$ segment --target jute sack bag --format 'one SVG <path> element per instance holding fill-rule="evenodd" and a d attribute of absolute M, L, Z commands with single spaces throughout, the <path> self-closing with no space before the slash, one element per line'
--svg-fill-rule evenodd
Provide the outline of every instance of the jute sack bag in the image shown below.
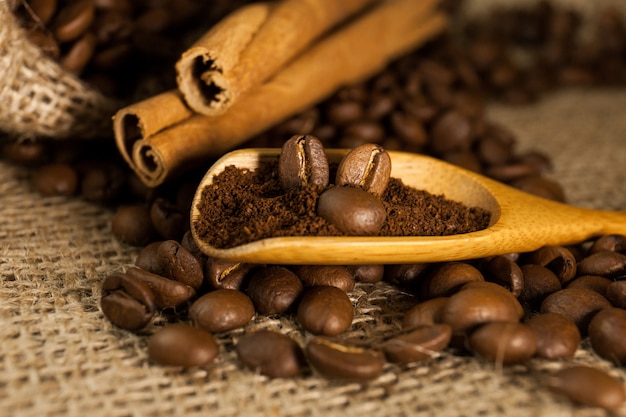
<path fill-rule="evenodd" d="M 107 98 L 88 84 L 63 69 L 55 62 L 46 56 L 33 44 L 28 40 L 26 32 L 19 25 L 6 0 L 0 0 L 0 73 L 3 77 L 0 81 L 0 134 L 0 141 L 43 138 L 50 139 L 86 139 L 110 136 L 111 126 L 111 118 L 117 106 L 113 100 Z"/>

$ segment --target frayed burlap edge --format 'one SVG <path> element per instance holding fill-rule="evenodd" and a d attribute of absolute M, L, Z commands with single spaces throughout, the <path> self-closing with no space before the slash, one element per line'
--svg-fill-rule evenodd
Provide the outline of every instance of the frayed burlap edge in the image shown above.
<path fill-rule="evenodd" d="M 75 76 L 62 69 L 57 63 L 48 58 L 33 44 L 27 40 L 24 30 L 19 27 L 5 0 L 0 0 L 0 73 L 3 77 L 0 81 L 0 130 L 6 134 L 5 138 L 0 140 L 30 138 L 75 139 L 111 136 L 111 119 L 116 107 L 114 103 Z"/>

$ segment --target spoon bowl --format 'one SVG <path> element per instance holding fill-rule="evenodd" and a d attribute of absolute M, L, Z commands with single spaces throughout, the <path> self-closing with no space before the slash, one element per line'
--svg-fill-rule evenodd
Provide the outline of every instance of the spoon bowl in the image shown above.
<path fill-rule="evenodd" d="M 212 183 L 214 177 L 230 165 L 253 170 L 264 163 L 278 160 L 281 150 L 277 148 L 251 148 L 233 151 L 221 157 L 207 172 L 201 181 L 193 200 L 191 212 L 191 233 L 199 249 L 207 256 L 237 261 L 270 264 L 389 264 L 435 262 L 465 260 L 510 253 L 532 251 L 546 245 L 564 245 L 580 242 L 602 234 L 626 234 L 626 212 L 617 212 L 587 209 L 560 203 L 526 193 L 473 172 L 428 156 L 398 151 L 388 151 L 392 162 L 391 176 L 402 180 L 405 185 L 424 190 L 470 206 L 480 207 L 490 212 L 491 218 L 487 228 L 475 232 L 445 236 L 413 236 L 409 237 L 349 236 L 320 237 L 316 236 L 266 238 L 235 247 L 222 249 L 211 246 L 199 238 L 196 222 L 202 215 L 197 208 L 204 188 Z M 329 162 L 339 162 L 349 149 L 325 149 Z"/>

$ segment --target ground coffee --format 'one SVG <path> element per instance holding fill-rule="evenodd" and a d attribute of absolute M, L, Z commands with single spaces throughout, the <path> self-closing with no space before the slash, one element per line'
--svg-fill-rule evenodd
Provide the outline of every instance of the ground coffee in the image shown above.
<path fill-rule="evenodd" d="M 284 191 L 278 179 L 276 163 L 268 163 L 253 171 L 230 166 L 214 178 L 213 185 L 205 188 L 199 208 L 204 217 L 196 219 L 199 237 L 217 248 L 228 248 L 264 238 L 286 236 L 340 236 L 344 234 L 316 213 L 316 205 L 320 192 L 319 188 L 307 187 Z M 404 185 L 400 179 L 392 178 L 382 198 L 387 211 L 387 219 L 378 236 L 432 236 L 465 233 L 486 228 L 491 214 L 479 207 L 468 207 L 461 203 L 448 200 L 442 195 L 436 195 Z"/>

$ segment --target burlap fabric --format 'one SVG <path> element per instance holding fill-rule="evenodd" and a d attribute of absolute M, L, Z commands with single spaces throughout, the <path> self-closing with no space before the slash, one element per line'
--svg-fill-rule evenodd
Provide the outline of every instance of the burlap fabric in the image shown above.
<path fill-rule="evenodd" d="M 75 199 L 41 197 L 29 186 L 29 170 L 0 163 L 0 416 L 67 416 L 71 417 L 184 415 L 189 416 L 392 416 L 415 415 L 465 416 L 482 415 L 517 415 L 604 416 L 601 410 L 576 406 L 544 389 L 542 378 L 548 371 L 577 362 L 599 367 L 626 381 L 625 371 L 595 356 L 585 341 L 573 359 L 556 363 L 533 359 L 528 365 L 501 368 L 472 357 L 457 357 L 447 353 L 426 362 L 406 367 L 388 365 L 382 377 L 368 384 L 330 382 L 311 374 L 301 378 L 271 380 L 242 368 L 232 348 L 242 333 L 263 327 L 279 329 L 303 342 L 306 337 L 291 319 L 259 318 L 242 330 L 219 335 L 222 352 L 217 362 L 208 368 L 187 370 L 150 365 L 146 355 L 146 336 L 120 330 L 111 325 L 99 310 L 100 284 L 108 273 L 126 268 L 133 262 L 138 250 L 119 244 L 109 232 L 110 210 Z M 540 149 L 555 159 L 554 175 L 565 186 L 570 202 L 590 207 L 626 210 L 626 155 L 624 151 L 626 91 L 561 91 L 530 107 L 491 106 L 490 118 L 511 128 L 519 136 L 518 151 Z M 356 311 L 352 334 L 373 340 L 400 327 L 401 312 L 412 302 L 409 296 L 382 284 L 373 286 L 359 286 L 352 296 Z"/>
<path fill-rule="evenodd" d="M 105 97 L 80 79 L 64 70 L 55 62 L 45 57 L 37 47 L 28 40 L 24 30 L 19 27 L 5 0 L 0 0 L 0 73 L 3 77 L 0 81 L 0 130 L 8 135 L 0 136 L 0 140 L 31 138 L 63 139 L 70 137 L 77 139 L 83 138 L 104 137 L 110 130 L 111 118 L 118 105 Z"/>

